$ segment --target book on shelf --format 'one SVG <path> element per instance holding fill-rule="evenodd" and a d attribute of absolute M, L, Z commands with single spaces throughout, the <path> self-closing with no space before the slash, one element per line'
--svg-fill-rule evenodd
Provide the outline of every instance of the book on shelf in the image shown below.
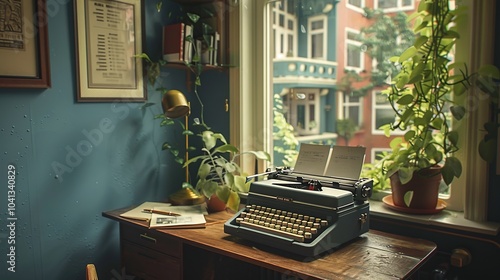
<path fill-rule="evenodd" d="M 209 26 L 209 28 L 202 28 L 202 30 L 196 32 L 199 33 L 210 34 L 216 37 L 212 46 L 212 50 L 216 49 L 216 53 L 214 56 L 215 60 L 210 64 L 223 65 L 228 64 L 227 53 L 228 48 L 227 43 L 228 32 L 227 25 L 227 9 L 226 5 L 224 1 L 216 1 L 210 4 L 211 8 L 210 8 L 212 16 L 205 17 L 201 17 L 199 20 L 200 24 Z"/>
<path fill-rule="evenodd" d="M 163 27 L 163 59 L 169 62 L 174 62 L 179 63 L 190 62 L 192 59 L 192 40 L 186 40 L 187 36 L 193 36 L 193 26 L 183 23 L 176 23 L 174 24 L 170 24 Z"/>
<path fill-rule="evenodd" d="M 204 204 L 183 206 L 173 206 L 169 203 L 155 202 L 144 202 L 138 206 L 124 213 L 120 214 L 121 217 L 145 221 L 147 222 L 149 228 L 170 228 L 174 229 L 183 228 L 205 228 L 206 224 L 205 215 L 207 215 L 206 207 Z"/>

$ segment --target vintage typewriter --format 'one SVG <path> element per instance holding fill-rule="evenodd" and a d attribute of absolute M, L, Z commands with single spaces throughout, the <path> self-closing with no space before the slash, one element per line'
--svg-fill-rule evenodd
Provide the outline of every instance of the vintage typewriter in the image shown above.
<path fill-rule="evenodd" d="M 317 176 L 312 177 L 299 175 L 286 168 L 266 172 L 267 180 L 252 182 L 246 201 L 246 207 L 242 209 L 224 224 L 225 233 L 240 237 L 302 256 L 313 257 L 329 251 L 361 235 L 369 230 L 369 204 L 368 199 L 372 194 L 373 179 L 363 178 L 357 180 Z"/>

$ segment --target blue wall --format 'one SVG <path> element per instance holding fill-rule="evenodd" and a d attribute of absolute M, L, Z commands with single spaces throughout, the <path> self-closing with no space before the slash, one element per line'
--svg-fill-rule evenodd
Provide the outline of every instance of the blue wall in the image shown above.
<path fill-rule="evenodd" d="M 76 72 L 73 21 L 73 0 L 48 1 L 49 15 L 48 23 L 52 87 L 48 89 L 10 89 L 0 88 L 0 183 L 0 230 L 0 279 L 83 279 L 86 263 L 95 263 L 101 279 L 120 279 L 121 271 L 119 253 L 118 224 L 102 217 L 102 212 L 128 206 L 146 201 L 161 201 L 178 189 L 183 180 L 181 168 L 167 152 L 161 151 L 161 144 L 166 140 L 183 142 L 182 136 L 160 126 L 152 117 L 162 111 L 158 104 L 143 111 L 139 109 L 141 103 L 76 103 Z M 158 59 L 161 44 L 159 36 L 162 24 L 176 19 L 156 13 L 156 0 L 146 0 L 146 51 Z M 203 88 L 199 91 L 213 102 L 219 102 L 222 109 L 224 97 L 228 95 L 227 73 L 214 71 L 202 76 Z M 15 244 L 8 244 L 10 232 L 7 211 L 7 171 L 9 164 L 16 167 L 15 228 Z M 180 89 L 187 94 L 188 99 L 195 100 L 193 95 L 187 91 L 188 86 L 184 70 L 166 70 L 161 74 L 162 86 Z M 15 273 L 8 272 L 7 260 L 11 245 L 15 246 Z M 227 131 L 227 114 L 221 110 L 214 113 L 208 121 L 215 121 L 219 111 L 222 117 L 218 129 Z M 160 102 L 160 94 L 148 87 L 148 102 Z M 54 166 L 63 167 L 66 171 L 57 176 Z M 193 116 L 199 115 L 198 105 L 194 103 Z M 170 7 L 164 3 L 163 15 L 169 12 Z M 102 125 L 109 125 L 110 131 L 104 131 Z"/>

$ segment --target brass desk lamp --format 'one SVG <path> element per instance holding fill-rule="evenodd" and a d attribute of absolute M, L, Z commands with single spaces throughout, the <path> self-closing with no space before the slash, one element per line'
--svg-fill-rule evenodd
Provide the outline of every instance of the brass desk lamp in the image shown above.
<path fill-rule="evenodd" d="M 188 118 L 190 114 L 190 105 L 183 93 L 177 90 L 170 90 L 162 96 L 162 106 L 165 116 L 169 118 L 176 118 L 185 117 L 185 129 L 188 130 Z M 191 205 L 204 203 L 205 199 L 202 195 L 197 194 L 192 188 L 183 188 L 169 196 L 169 201 L 175 205 Z M 185 138 L 185 162 L 187 162 L 189 158 L 188 148 L 189 148 L 188 136 L 186 133 Z M 189 182 L 189 171 L 187 165 L 185 168 L 185 178 L 186 182 Z"/>

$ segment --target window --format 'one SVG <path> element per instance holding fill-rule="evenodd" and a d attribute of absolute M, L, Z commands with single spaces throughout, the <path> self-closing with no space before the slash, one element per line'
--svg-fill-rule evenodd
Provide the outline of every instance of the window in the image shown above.
<path fill-rule="evenodd" d="M 381 9 L 385 11 L 386 12 L 391 12 L 405 10 L 410 10 L 414 8 L 414 0 L 376 0 L 375 3 L 375 8 Z"/>
<path fill-rule="evenodd" d="M 317 109 L 319 106 L 319 89 L 301 89 L 303 88 L 291 91 L 291 98 L 286 99 L 285 102 L 289 102 L 291 105 L 287 107 L 292 108 L 288 113 L 290 116 L 290 123 L 294 126 L 298 136 L 305 135 L 313 135 L 319 133 L 319 110 Z"/>
<path fill-rule="evenodd" d="M 349 0 L 347 1 L 346 2 L 346 6 L 351 9 L 358 12 L 363 13 L 364 13 L 363 7 L 364 9 L 365 5 L 365 0 Z"/>
<path fill-rule="evenodd" d="M 317 17 L 309 18 L 308 22 L 309 30 L 308 34 L 309 48 L 310 52 L 309 53 L 309 57 L 315 59 L 326 59 L 326 45 L 327 41 L 326 36 L 326 17 L 322 16 Z"/>
<path fill-rule="evenodd" d="M 272 151 L 272 123 L 272 92 L 274 94 L 272 72 L 272 55 L 265 53 L 252 52 L 248 45 L 265 50 L 273 47 L 274 41 L 269 39 L 273 33 L 272 28 L 264 28 L 271 25 L 266 14 L 272 15 L 266 5 L 267 0 L 242 0 L 240 4 L 246 8 L 242 14 L 245 28 L 241 28 L 244 47 L 240 46 L 240 64 L 245 65 L 245 69 L 241 69 L 238 73 L 237 86 L 231 93 L 240 92 L 232 101 L 233 106 L 232 115 L 231 139 L 239 139 L 242 148 L 251 141 L 251 148 L 265 149 Z M 476 147 L 470 144 L 475 141 L 467 141 L 466 145 L 457 156 L 465 163 L 463 175 L 454 184 L 451 190 L 451 198 L 448 202 L 447 209 L 454 210 L 462 210 L 465 204 L 461 201 L 465 195 L 467 211 L 471 211 L 475 214 L 465 214 L 484 219 L 487 206 L 479 199 L 475 199 L 476 194 L 472 196 L 466 195 L 464 189 L 466 185 L 475 186 L 468 191 L 488 193 L 481 187 L 489 185 L 486 181 L 488 168 L 476 153 Z M 475 35 L 480 37 L 492 34 L 493 30 L 486 32 L 479 27 L 490 20 L 494 20 L 494 13 L 479 1 L 474 1 L 472 5 L 482 11 L 481 18 L 473 17 L 472 24 L 464 22 L 464 26 L 460 28 L 462 45 L 457 46 L 457 61 L 471 60 L 483 64 L 492 63 L 488 60 L 479 60 L 470 54 L 483 55 L 487 52 L 492 51 L 491 45 L 484 45 L 486 40 L 471 40 L 469 36 L 473 29 Z M 480 109 L 470 112 L 477 117 L 467 119 L 468 124 L 461 126 L 460 134 L 468 138 L 481 138 L 470 131 L 475 127 L 481 127 L 482 123 L 473 120 L 487 117 L 487 110 Z M 331 113 L 338 117 L 338 106 L 325 105 L 324 101 L 332 97 L 335 101 L 335 90 L 332 89 L 334 96 L 322 95 L 320 90 L 320 120 L 331 120 Z M 376 100 L 376 90 L 362 104 L 372 104 L 375 111 L 383 112 L 384 108 L 382 100 Z M 371 156 L 384 150 L 383 146 L 367 150 Z M 413 5 L 415 1 L 397 1 L 398 7 Z M 336 15 L 346 12 L 348 8 L 342 5 L 337 5 Z M 377 119 L 372 111 L 368 111 L 361 118 Z M 467 49 L 470 42 L 476 43 L 473 47 L 482 51 L 474 52 Z M 348 41 L 347 32 L 339 31 L 337 39 L 341 37 Z M 482 101 L 481 108 L 488 108 L 488 104 Z M 336 46 L 347 46 L 338 40 Z M 340 64 L 335 73 L 342 72 Z M 304 77 L 298 77 L 294 82 L 299 82 Z M 337 54 L 336 60 L 339 55 L 345 55 L 346 51 Z M 253 71 L 246 71 L 251 64 Z M 381 113 L 377 115 L 382 119 L 385 114 Z M 248 170 L 252 170 L 254 164 L 250 164 Z M 380 1 L 374 1 L 374 5 L 378 5 Z M 328 124 L 321 124 L 320 133 L 323 126 Z M 262 35 L 255 38 L 254 34 Z"/>
<path fill-rule="evenodd" d="M 384 124 L 391 123 L 394 119 L 394 114 L 392 109 L 386 97 L 379 92 L 381 91 L 373 91 L 372 96 L 372 119 L 371 117 L 372 123 L 372 133 L 375 134 L 383 135 L 383 131 L 378 128 Z"/>
<path fill-rule="evenodd" d="M 346 27 L 346 37 L 345 41 L 346 49 L 346 60 L 345 58 L 346 63 L 345 65 L 347 69 L 355 70 L 358 72 L 362 71 L 364 67 L 363 53 L 361 50 L 362 43 L 358 40 L 360 32 Z"/>
<path fill-rule="evenodd" d="M 341 111 L 339 115 L 340 120 L 341 119 L 351 119 L 358 127 L 361 126 L 361 119 L 362 121 L 361 112 L 361 100 L 362 98 L 358 96 L 352 96 L 351 94 L 343 93 L 342 96 L 341 105 L 342 103 Z"/>
<path fill-rule="evenodd" d="M 287 1 L 279 1 L 272 3 L 273 7 L 272 11 L 273 17 L 273 27 L 275 46 L 274 51 L 276 52 L 273 54 L 275 58 L 280 58 L 293 56 L 297 55 L 296 43 L 297 33 L 297 21 L 294 12 L 293 5 Z"/>

